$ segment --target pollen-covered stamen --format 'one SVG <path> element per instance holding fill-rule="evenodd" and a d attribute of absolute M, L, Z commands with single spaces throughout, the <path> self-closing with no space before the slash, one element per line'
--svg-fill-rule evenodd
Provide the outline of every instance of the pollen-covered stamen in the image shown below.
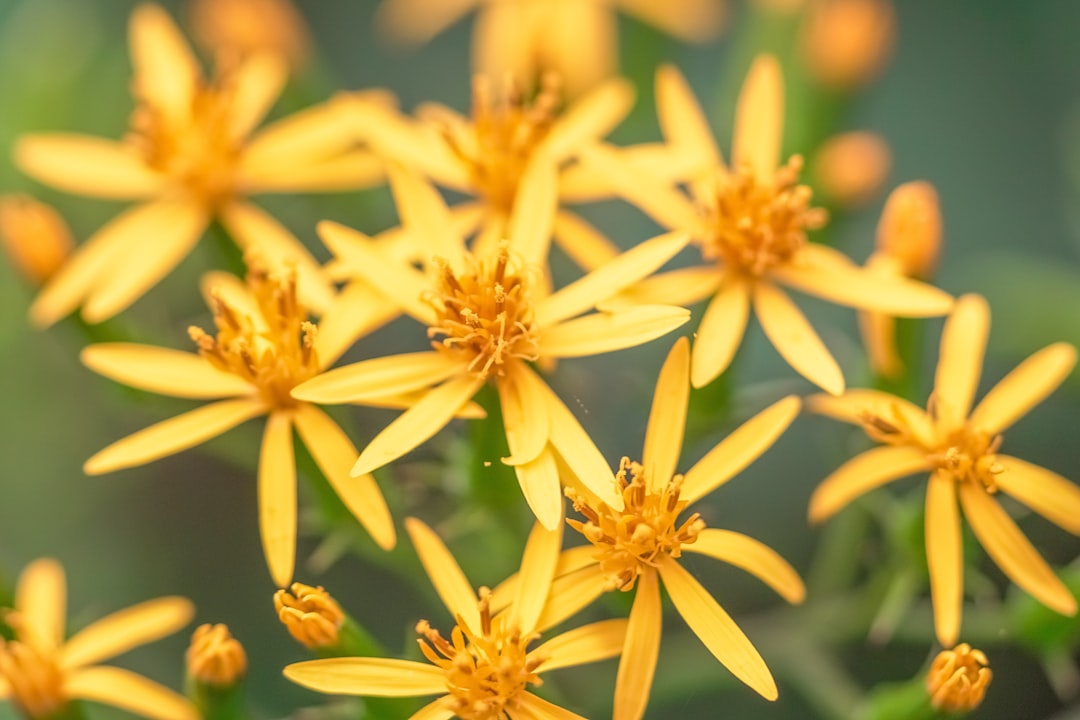
<path fill-rule="evenodd" d="M 677 474 L 658 491 L 649 492 L 643 466 L 624 457 L 615 478 L 624 502 L 624 510 L 618 512 L 602 502 L 593 507 L 585 497 L 567 489 L 576 511 L 586 516 L 586 521 L 568 520 L 569 524 L 580 532 L 600 551 L 598 558 L 601 569 L 608 575 L 612 591 L 618 589 L 625 591 L 632 589 L 643 566 L 656 566 L 663 555 L 680 558 L 682 545 L 694 543 L 706 524 L 696 512 L 679 525 L 677 518 L 688 503 L 680 499 L 683 476 Z"/>
<path fill-rule="evenodd" d="M 250 317 L 242 308 L 231 306 L 222 294 L 212 296 L 212 309 L 218 332 L 215 338 L 194 325 L 188 333 L 198 346 L 201 355 L 221 370 L 235 374 L 256 386 L 268 403 L 280 408 L 293 407 L 296 402 L 289 394 L 294 387 L 318 373 L 319 367 L 314 345 L 317 327 L 307 320 L 307 310 L 297 301 L 295 272 L 282 280 L 256 268 L 248 273 L 247 284 L 258 308 L 259 318 Z"/>
<path fill-rule="evenodd" d="M 988 666 L 988 659 L 982 651 L 972 648 L 965 642 L 951 650 L 941 651 L 934 660 L 927 677 L 927 690 L 934 708 L 952 713 L 965 713 L 974 709 L 981 703 L 992 678 L 992 672 Z"/>
<path fill-rule="evenodd" d="M 429 335 L 435 348 L 468 359 L 468 370 L 484 377 L 504 374 L 507 360 L 513 358 L 530 361 L 538 359 L 533 310 L 530 300 L 530 283 L 527 277 L 511 268 L 508 250 L 504 247 L 493 257 L 481 259 L 469 257 L 465 270 L 457 275 L 444 261 L 439 264 L 438 289 L 428 301 L 438 314 L 438 322 L 427 329 Z"/>
<path fill-rule="evenodd" d="M 988 493 L 996 493 L 998 489 L 996 476 L 1005 470 L 996 455 L 1002 441 L 1002 435 L 991 435 L 968 427 L 964 427 L 949 435 L 936 452 L 929 456 L 936 466 L 946 471 L 958 482 L 979 482 Z"/>
<path fill-rule="evenodd" d="M 67 701 L 63 691 L 63 681 L 61 673 L 52 658 L 46 657 L 27 644 L 17 641 L 0 641 L 0 676 L 10 689 L 10 697 L 27 718 L 44 718 L 54 715 L 63 708 Z"/>
<path fill-rule="evenodd" d="M 527 646 L 540 636 L 537 632 L 523 634 L 517 627 L 507 625 L 504 614 L 493 618 L 490 611 L 490 590 L 481 587 L 479 603 L 481 626 L 479 634 L 472 632 L 459 615 L 449 641 L 426 621 L 420 621 L 416 627 L 420 649 L 429 661 L 444 671 L 451 703 L 450 708 L 461 720 L 506 720 L 508 708 L 513 708 L 519 695 L 529 685 L 539 686 L 543 682 L 535 672 L 542 661 L 527 658 Z"/>
<path fill-rule="evenodd" d="M 735 168 L 719 186 L 714 203 L 706 209 L 708 234 L 701 242 L 703 257 L 720 261 L 726 269 L 746 275 L 759 276 L 775 266 L 786 262 L 807 243 L 806 231 L 822 228 L 828 220 L 825 209 L 810 207 L 812 191 L 808 186 L 797 184 L 803 162 L 801 156 L 795 155 L 768 180 L 757 177 L 750 167 Z"/>

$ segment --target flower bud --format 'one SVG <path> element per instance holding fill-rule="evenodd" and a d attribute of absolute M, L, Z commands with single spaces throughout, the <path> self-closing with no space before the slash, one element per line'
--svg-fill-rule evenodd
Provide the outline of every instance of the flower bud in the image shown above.
<path fill-rule="evenodd" d="M 279 619 L 297 641 L 311 649 L 325 648 L 339 644 L 339 632 L 345 620 L 345 615 L 334 599 L 321 587 L 313 587 L 296 582 L 290 587 L 290 591 L 278 590 L 274 596 L 274 603 Z"/>
<path fill-rule="evenodd" d="M 310 39 L 302 16 L 288 0 L 192 0 L 190 11 L 194 37 L 202 45 L 220 58 L 233 60 L 255 54 L 266 53 L 281 57 L 292 67 L 301 67 L 310 55 Z"/>
<path fill-rule="evenodd" d="M 877 244 L 878 250 L 898 260 L 906 275 L 921 278 L 927 278 L 933 275 L 939 260 L 942 240 L 942 224 L 937 192 L 929 182 L 916 181 L 903 184 L 895 189 L 888 198 L 877 228 Z"/>
<path fill-rule="evenodd" d="M 941 651 L 934 660 L 927 677 L 927 691 L 934 709 L 951 713 L 967 713 L 977 708 L 982 701 L 992 677 L 985 654 L 979 650 L 971 648 L 968 644 L 962 643 L 951 650 Z"/>
<path fill-rule="evenodd" d="M 866 84 L 878 73 L 891 52 L 895 34 L 894 10 L 890 0 L 816 0 L 811 5 L 805 17 L 801 33 L 801 49 L 808 71 L 819 82 L 828 87 L 840 90 L 848 90 Z"/>
<path fill-rule="evenodd" d="M 43 285 L 65 262 L 73 247 L 73 240 L 67 224 L 55 209 L 24 195 L 0 196 L 0 242 L 14 267 L 35 287 Z"/>
<path fill-rule="evenodd" d="M 842 206 L 857 206 L 870 200 L 885 181 L 891 169 L 892 157 L 888 144 L 878 135 L 868 132 L 849 132 L 831 137 L 823 143 L 814 157 L 813 174 L 819 189 L 832 200 Z"/>
<path fill-rule="evenodd" d="M 197 682 L 220 688 L 233 686 L 246 674 L 247 664 L 246 654 L 242 646 L 230 633 L 224 624 L 204 624 L 196 629 L 186 654 L 187 671 L 189 676 Z"/>

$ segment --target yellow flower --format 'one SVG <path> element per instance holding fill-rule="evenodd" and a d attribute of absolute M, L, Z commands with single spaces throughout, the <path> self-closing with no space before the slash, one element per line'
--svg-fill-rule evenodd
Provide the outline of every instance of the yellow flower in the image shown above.
<path fill-rule="evenodd" d="M 172 269 L 195 245 L 213 219 L 219 220 L 243 249 L 255 249 L 273 270 L 295 266 L 304 302 L 321 311 L 331 302 L 332 290 L 317 262 L 294 236 L 264 211 L 244 199 L 251 193 L 338 190 L 369 185 L 382 177 L 381 165 L 368 151 L 355 148 L 353 119 L 345 104 L 331 102 L 277 122 L 253 136 L 251 132 L 275 102 L 287 72 L 281 60 L 265 55 L 252 56 L 208 84 L 203 78 L 197 60 L 169 16 L 157 5 L 140 5 L 131 16 L 130 37 L 134 72 L 133 91 L 138 104 L 131 120 L 131 133 L 121 142 L 73 134 L 32 135 L 21 138 L 14 149 L 18 167 L 41 182 L 72 193 L 103 198 L 142 201 L 96 231 L 42 291 L 31 308 L 31 320 L 42 327 L 53 323 L 81 304 L 86 321 L 101 322 L 126 308 Z"/>
<path fill-rule="evenodd" d="M 657 77 L 657 105 L 661 127 L 674 153 L 700 158 L 700 167 L 689 183 L 693 199 L 633 168 L 613 149 L 598 146 L 583 154 L 586 162 L 605 172 L 623 195 L 664 226 L 690 233 L 707 263 L 658 275 L 636 286 L 630 295 L 636 301 L 688 304 L 712 297 L 702 318 L 693 349 L 691 377 L 694 387 L 707 385 L 728 367 L 744 334 L 752 307 L 766 335 L 785 360 L 804 377 L 833 394 L 844 391 L 842 371 L 803 314 L 782 289 L 784 285 L 835 303 L 902 316 L 934 316 L 948 312 L 952 298 L 937 289 L 903 278 L 875 278 L 836 250 L 807 241 L 806 232 L 825 224 L 824 210 L 810 207 L 811 189 L 797 183 L 802 158 L 795 156 L 785 165 L 779 164 L 783 119 L 783 90 L 780 66 L 772 56 L 760 56 L 750 69 L 736 107 L 732 167 L 724 165 L 704 116 L 684 78 L 672 67 L 661 67 Z"/>
<path fill-rule="evenodd" d="M 457 623 L 447 637 L 423 620 L 417 623 L 418 643 L 428 663 L 384 658 L 340 658 L 309 661 L 286 666 L 284 676 L 297 683 L 323 693 L 394 697 L 434 695 L 441 696 L 411 716 L 411 720 L 441 720 L 456 717 L 465 720 L 500 720 L 507 718 L 550 720 L 581 720 L 579 715 L 549 703 L 529 691 L 542 683 L 541 672 L 603 660 L 619 653 L 628 624 L 623 620 L 607 620 L 572 629 L 530 650 L 543 631 L 563 621 L 583 606 L 571 588 L 549 594 L 561 544 L 561 526 L 552 532 L 535 525 L 522 558 L 514 599 L 503 612 L 493 614 L 490 591 L 483 586 L 476 593 L 451 554 L 435 533 L 419 520 L 408 518 L 405 525 L 437 593 Z"/>
<path fill-rule="evenodd" d="M 703 554 L 740 567 L 761 579 L 791 603 L 802 602 L 806 589 L 795 570 L 774 551 L 754 539 L 732 531 L 707 528 L 697 512 L 679 521 L 686 507 L 716 489 L 766 451 L 793 421 L 801 406 L 796 396 L 786 397 L 746 422 L 683 474 L 676 474 L 683 438 L 690 387 L 689 341 L 682 337 L 672 349 L 658 379 L 646 430 L 642 462 L 622 461 L 616 482 L 625 506 L 619 510 L 585 492 L 567 491 L 586 521 L 568 520 L 592 545 L 564 552 L 563 570 L 574 570 L 559 580 L 585 587 L 590 600 L 605 590 L 630 591 L 637 585 L 617 679 L 614 719 L 636 720 L 644 714 L 659 651 L 662 621 L 659 586 L 662 581 L 677 611 L 708 649 L 734 675 L 770 701 L 777 698 L 776 684 L 759 653 L 730 617 L 678 560 L 684 551 Z"/>
<path fill-rule="evenodd" d="M 225 624 L 204 624 L 196 629 L 186 654 L 187 673 L 189 677 L 201 683 L 224 689 L 233 686 L 243 678 L 247 670 L 247 661 L 246 654 L 241 644 L 230 633 Z"/>
<path fill-rule="evenodd" d="M 16 270 L 35 287 L 41 285 L 56 273 L 67 259 L 73 246 L 73 242 L 70 230 L 60 214 L 50 206 L 23 195 L 0 195 L 0 242 Z"/>
<path fill-rule="evenodd" d="M 268 53 L 282 57 L 294 68 L 307 63 L 311 42 L 302 16 L 288 0 L 192 0 L 189 9 L 195 38 L 221 62 L 233 62 L 246 56 Z"/>
<path fill-rule="evenodd" d="M 580 94 L 615 72 L 618 60 L 616 7 L 636 18 L 680 39 L 695 42 L 704 42 L 718 35 L 724 21 L 726 2 L 722 0 L 453 0 L 384 0 L 377 19 L 381 27 L 400 41 L 412 44 L 424 43 L 474 8 L 478 9 L 473 41 L 474 70 L 490 77 L 511 77 L 522 87 L 528 88 L 547 71 L 555 71 L 565 79 L 572 95 Z"/>
<path fill-rule="evenodd" d="M 107 704 L 156 720 L 197 720 L 199 714 L 186 699 L 169 689 L 130 671 L 97 663 L 176 632 L 190 622 L 195 612 L 191 602 L 181 597 L 164 597 L 142 603 L 109 615 L 88 625 L 65 642 L 66 583 L 63 569 L 54 559 L 38 559 L 25 568 L 17 584 L 14 609 L 7 612 L 3 621 L 14 630 L 15 640 L 0 640 L 0 698 L 10 700 L 23 715 L 34 720 L 43 720 L 63 710 L 69 700 L 87 700 Z"/>
<path fill-rule="evenodd" d="M 931 698 L 931 704 L 936 709 L 951 713 L 966 713 L 978 708 L 992 679 L 992 672 L 988 666 L 988 660 L 982 651 L 972 648 L 965 642 L 950 650 L 944 650 L 935 657 L 927 677 L 927 690 Z"/>
<path fill-rule="evenodd" d="M 552 529 L 561 523 L 564 504 L 556 459 L 567 460 L 575 477 L 615 505 L 608 463 L 593 446 L 573 415 L 528 363 L 549 363 L 559 358 L 588 356 L 643 344 L 687 322 L 688 311 L 663 304 L 586 314 L 596 303 L 641 279 L 664 264 L 686 244 L 686 237 L 675 233 L 651 239 L 568 286 L 549 294 L 542 282 L 542 243 L 504 245 L 488 256 L 470 254 L 448 218 L 448 211 L 434 188 L 404 171 L 391 171 L 399 209 L 409 234 L 424 239 L 432 254 L 426 272 L 389 258 L 365 235 L 329 221 L 319 224 L 319 235 L 352 272 L 427 327 L 433 350 L 378 358 L 334 369 L 297 386 L 292 395 L 301 400 L 323 404 L 361 402 L 390 393 L 423 392 L 414 405 L 375 437 L 355 462 L 353 474 L 368 473 L 404 455 L 438 432 L 489 380 L 497 388 L 510 454 L 503 462 L 513 465 L 528 503 L 544 526 Z"/>
<path fill-rule="evenodd" d="M 293 574 L 296 537 L 296 471 L 293 454 L 293 428 L 297 431 L 319 467 L 341 499 L 382 548 L 389 549 L 396 543 L 392 518 L 374 479 L 367 473 L 351 478 L 348 471 L 358 451 L 334 421 L 314 405 L 291 398 L 292 387 L 319 373 L 349 347 L 356 336 L 380 326 L 398 314 L 373 291 L 356 286 L 344 292 L 319 328 L 307 321 L 306 309 L 298 301 L 295 277 L 284 280 L 253 269 L 246 286 L 232 275 L 212 273 L 204 284 L 218 330 L 216 338 L 195 327 L 190 330 L 200 354 L 141 345 L 121 343 L 91 345 L 82 352 L 83 363 L 100 374 L 133 387 L 170 396 L 199 399 L 223 399 L 136 432 L 97 453 L 85 463 L 84 470 L 92 475 L 140 465 L 197 445 L 255 417 L 268 414 L 259 461 L 259 512 L 262 543 L 272 578 L 280 588 L 288 584 Z M 402 407 L 411 398 L 395 398 L 390 391 L 372 398 L 369 404 Z"/>
<path fill-rule="evenodd" d="M 947 648 L 956 643 L 961 623 L 964 566 L 958 501 L 979 542 L 1009 578 L 1052 610 L 1070 616 L 1077 612 L 1076 600 L 993 497 L 1002 491 L 1073 534 L 1080 534 L 1080 489 L 1056 473 L 999 452 L 1001 433 L 1052 392 L 1067 377 L 1076 363 L 1076 349 L 1060 342 L 1036 352 L 995 385 L 972 411 L 989 328 L 989 310 L 983 297 L 968 294 L 959 299 L 944 328 L 934 388 L 926 411 L 900 398 L 875 390 L 853 390 L 840 397 L 814 396 L 807 401 L 810 409 L 844 421 L 862 424 L 869 437 L 885 444 L 853 458 L 828 477 L 813 493 L 808 511 L 811 522 L 825 521 L 859 495 L 892 481 L 918 472 L 931 472 L 927 489 L 925 529 L 928 567 L 937 638 Z"/>

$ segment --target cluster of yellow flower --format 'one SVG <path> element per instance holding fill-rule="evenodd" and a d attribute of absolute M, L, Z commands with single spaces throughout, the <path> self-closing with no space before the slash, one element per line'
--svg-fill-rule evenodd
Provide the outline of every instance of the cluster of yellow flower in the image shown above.
<path fill-rule="evenodd" d="M 929 284 L 942 236 L 935 189 L 922 182 L 903 185 L 892 194 L 880 223 L 878 249 L 864 267 L 807 236 L 829 220 L 800 179 L 803 158 L 781 156 L 785 99 L 781 63 L 767 54 L 754 60 L 737 99 L 730 162 L 725 162 L 700 104 L 676 67 L 659 67 L 654 88 L 662 142 L 620 148 L 603 141 L 630 110 L 635 90 L 613 72 L 614 4 L 685 39 L 710 38 L 722 23 L 721 5 L 708 0 L 595 2 L 385 0 L 379 20 L 407 40 L 424 41 L 479 4 L 472 117 L 430 104 L 410 118 L 382 91 L 347 93 L 257 130 L 309 43 L 275 2 L 218 2 L 197 3 L 196 29 L 216 51 L 218 73 L 209 80 L 172 19 L 156 5 L 138 6 L 129 23 L 136 107 L 122 142 L 67 134 L 23 136 L 14 150 L 18 167 L 42 183 L 75 194 L 137 201 L 69 255 L 70 235 L 54 212 L 22 197 L 0 203 L 0 232 L 42 288 L 29 313 L 34 324 L 48 327 L 77 310 L 91 324 L 121 313 L 168 273 L 215 223 L 237 242 L 249 266 L 246 279 L 214 271 L 201 284 L 217 330 L 189 329 L 195 352 L 121 342 L 91 344 L 80 355 L 85 366 L 119 383 L 162 395 L 213 402 L 115 441 L 84 463 L 90 475 L 141 465 L 199 444 L 255 417 L 266 416 L 257 472 L 260 534 L 271 578 L 282 589 L 293 581 L 297 538 L 297 480 L 293 430 L 341 500 L 383 550 L 396 546 L 395 522 L 372 473 L 414 450 L 456 418 L 484 418 L 477 393 L 493 386 L 513 470 L 535 519 L 518 573 L 495 588 L 475 590 L 438 535 L 418 518 L 404 519 L 406 532 L 455 624 L 447 636 L 424 620 L 416 626 L 424 661 L 365 657 L 326 657 L 285 667 L 286 678 L 320 692 L 387 697 L 437 695 L 412 720 L 578 719 L 532 692 L 546 671 L 619 656 L 613 717 L 634 720 L 644 716 L 661 643 L 661 583 L 687 626 L 731 673 L 769 701 L 778 698 L 777 683 L 753 644 L 703 585 L 679 562 L 684 551 L 716 558 L 755 575 L 790 603 L 802 603 L 807 592 L 797 572 L 773 549 L 741 533 L 710 527 L 687 507 L 716 490 L 768 450 L 805 408 L 862 427 L 879 446 L 849 460 L 817 487 L 809 507 L 810 522 L 825 521 L 862 494 L 901 477 L 927 472 L 925 543 L 937 640 L 950 652 L 935 660 L 928 680 L 933 706 L 961 712 L 979 704 L 990 678 L 985 655 L 960 644 L 964 565 L 959 507 L 987 553 L 1015 583 L 1057 613 L 1076 614 L 1076 600 L 996 501 L 1000 490 L 1074 534 L 1080 534 L 1080 489 L 1052 472 L 999 452 L 1004 431 L 1063 382 L 1077 361 L 1074 347 L 1060 342 L 1035 353 L 974 404 L 989 327 L 988 304 L 976 294 L 956 299 Z M 186 700 L 130 672 L 90 664 L 181 628 L 194 613 L 187 601 L 166 597 L 107 617 L 63 642 L 64 577 L 54 561 L 28 566 L 4 622 L 12 636 L 0 644 L 0 693 L 31 719 L 54 717 L 70 698 L 103 701 L 161 720 L 187 720 L 198 712 Z M 684 327 L 701 301 L 707 301 L 693 337 L 675 340 L 658 378 L 640 455 L 612 463 L 544 377 L 559 361 L 635 347 Z M 684 472 L 679 472 L 690 397 L 729 369 L 752 311 L 774 348 L 795 371 L 826 392 L 805 398 L 785 396 L 748 420 Z M 903 373 L 893 319 L 946 316 L 933 392 L 925 410 L 881 390 L 848 390 L 840 367 L 787 290 L 858 309 L 872 364 L 883 378 Z M 865 81 L 889 50 L 892 16 L 887 3 L 815 0 L 801 37 L 808 65 L 827 82 L 848 87 Z M 355 190 L 387 180 L 402 223 L 375 236 L 326 220 L 316 230 L 335 258 L 325 267 L 281 223 L 247 198 L 252 194 Z M 296 584 L 274 596 L 280 620 L 308 648 L 336 647 L 350 619 L 324 590 Z M 625 251 L 567 205 L 616 198 L 633 203 L 666 231 Z M 225 687 L 245 673 L 247 657 L 223 626 L 202 626 L 187 655 L 192 679 Z M 428 349 L 334 366 L 358 341 L 403 314 L 425 326 Z M 879 144 L 863 136 L 836 150 L 832 166 L 870 164 L 869 178 L 826 172 L 837 197 L 855 198 L 884 174 Z M 322 406 L 338 403 L 404 410 L 360 450 Z M 538 639 L 605 593 L 635 592 L 628 618 L 599 621 Z M 548 258 L 553 241 L 579 266 L 581 277 L 558 286 Z M 244 11 L 267 14 L 268 48 Z M 672 271 L 659 270 L 688 247 L 697 260 Z M 436 186 L 474 198 L 449 207 Z M 563 551 L 567 524 L 588 541 Z M 567 496 L 579 518 L 566 518 Z"/>

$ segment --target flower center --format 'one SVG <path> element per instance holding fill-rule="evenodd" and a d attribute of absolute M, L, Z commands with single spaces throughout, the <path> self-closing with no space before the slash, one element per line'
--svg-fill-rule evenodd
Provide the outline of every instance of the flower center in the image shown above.
<path fill-rule="evenodd" d="M 317 327 L 306 320 L 307 312 L 297 299 L 295 273 L 283 281 L 260 270 L 249 270 L 247 283 L 260 317 L 252 317 L 244 308 L 232 307 L 222 294 L 214 294 L 211 304 L 218 333 L 215 338 L 196 326 L 189 328 L 189 335 L 197 343 L 200 354 L 219 369 L 238 375 L 255 386 L 271 405 L 281 408 L 295 407 L 296 402 L 290 395 L 291 389 L 318 373 L 319 368 L 314 345 Z"/>
<path fill-rule="evenodd" d="M 957 482 L 978 482 L 990 493 L 997 493 L 996 476 L 1005 470 L 997 460 L 996 453 L 1002 442 L 1002 435 L 992 435 L 964 427 L 949 435 L 938 451 L 929 457 L 937 467 L 950 473 Z"/>
<path fill-rule="evenodd" d="M 567 490 L 576 511 L 586 516 L 587 521 L 568 520 L 569 524 L 584 535 L 600 551 L 599 565 L 608 576 L 611 588 L 626 591 L 632 589 L 643 565 L 656 565 L 662 555 L 680 558 L 682 545 L 695 542 L 706 524 L 696 512 L 680 525 L 676 517 L 689 503 L 679 500 L 683 476 L 677 474 L 658 492 L 648 492 L 643 466 L 623 457 L 615 480 L 624 500 L 624 510 L 617 512 L 601 501 L 595 508 L 581 495 Z"/>
<path fill-rule="evenodd" d="M 465 271 L 457 274 L 444 262 L 440 261 L 436 292 L 427 300 L 438 313 L 438 321 L 428 329 L 428 337 L 442 339 L 432 341 L 436 349 L 469 358 L 468 369 L 484 377 L 504 374 L 506 360 L 513 358 L 532 361 L 539 357 L 532 308 L 529 297 L 530 285 L 526 276 L 511 269 L 508 251 L 503 246 L 495 256 L 483 259 L 467 258 Z"/>
<path fill-rule="evenodd" d="M 481 587 L 479 606 L 481 618 L 481 634 L 474 634 L 459 616 L 449 641 L 425 621 L 419 621 L 416 630 L 422 637 L 418 642 L 421 650 L 429 661 L 444 671 L 454 715 L 463 720 L 504 720 L 508 718 L 507 708 L 513 708 L 517 697 L 529 685 L 538 686 L 543 683 L 535 671 L 544 660 L 527 658 L 527 645 L 539 637 L 539 633 L 522 634 L 516 627 L 507 626 L 502 615 L 492 619 L 489 606 L 491 592 Z"/>
<path fill-rule="evenodd" d="M 68 702 L 63 692 L 63 680 L 59 669 L 52 660 L 35 650 L 29 645 L 18 641 L 0 641 L 0 678 L 4 679 L 9 687 L 12 699 L 25 716 L 32 718 L 42 718 L 55 714 Z"/>
<path fill-rule="evenodd" d="M 937 655 L 931 666 L 927 679 L 927 687 L 934 708 L 954 713 L 968 712 L 974 709 L 981 703 L 992 677 L 992 672 L 988 666 L 988 660 L 982 651 L 971 648 L 967 643 L 962 643 L 952 650 L 943 651 Z"/>
<path fill-rule="evenodd" d="M 822 228 L 828 220 L 824 209 L 810 207 L 812 191 L 808 186 L 797 184 L 803 160 L 797 154 L 775 173 L 770 182 L 762 182 L 749 167 L 737 168 L 720 186 L 714 205 L 707 210 L 707 227 L 711 230 L 702 241 L 702 253 L 705 258 L 719 260 L 727 268 L 745 275 L 761 276 L 773 267 L 786 262 L 807 243 L 806 231 Z"/>
<path fill-rule="evenodd" d="M 338 644 L 340 630 L 345 620 L 344 614 L 337 602 L 320 586 L 315 588 L 295 581 L 288 592 L 281 589 L 277 590 L 273 599 L 279 619 L 296 639 L 308 648 L 325 648 Z"/>

